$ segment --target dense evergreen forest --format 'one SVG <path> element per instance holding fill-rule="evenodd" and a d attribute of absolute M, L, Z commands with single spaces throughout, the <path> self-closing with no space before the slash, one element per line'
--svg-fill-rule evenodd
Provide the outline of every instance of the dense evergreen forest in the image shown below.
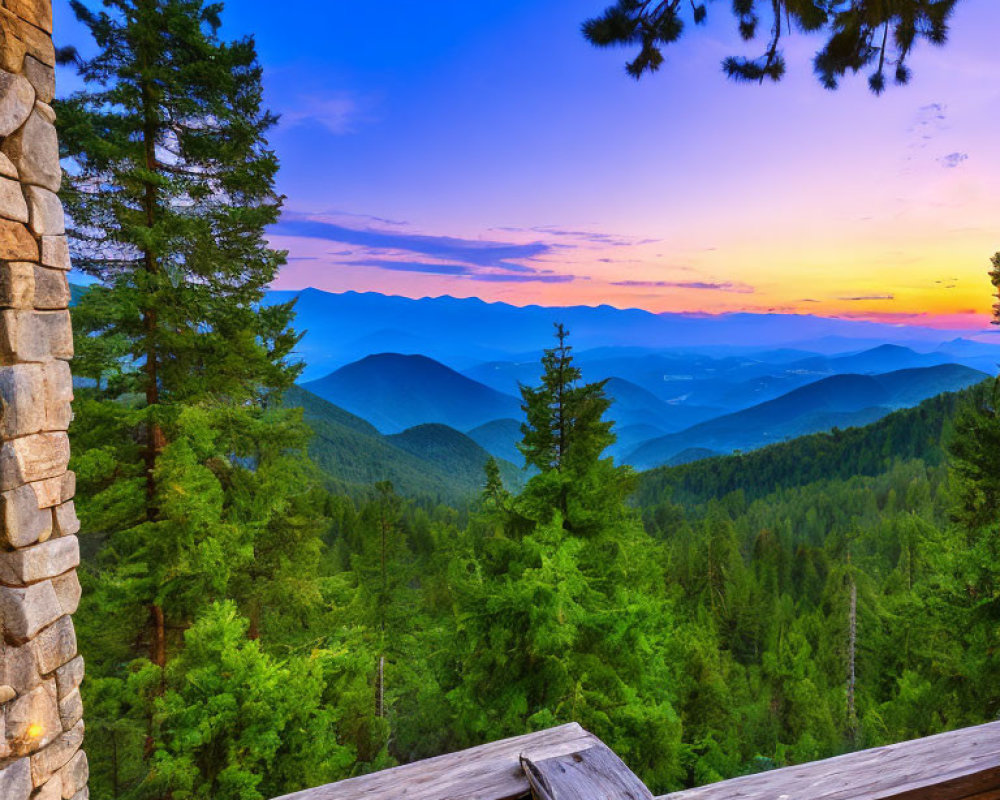
<path fill-rule="evenodd" d="M 1000 495 L 1000 423 L 990 386 L 933 400 L 868 427 L 809 437 L 763 450 L 638 476 L 603 455 L 613 440 L 604 383 L 582 383 L 565 330 L 545 354 L 541 384 L 523 389 L 522 454 L 532 477 L 512 486 L 505 466 L 489 460 L 474 498 L 444 506 L 439 475 L 421 475 L 401 456 L 399 476 L 424 481 L 426 493 L 403 497 L 385 477 L 370 482 L 360 461 L 348 487 L 324 479 L 322 458 L 345 458 L 355 436 L 374 447 L 371 431 L 348 415 L 311 430 L 297 403 L 293 307 L 261 307 L 261 296 L 285 258 L 262 235 L 281 211 L 273 183 L 277 162 L 265 139 L 274 119 L 262 106 L 261 75 L 252 40 L 220 41 L 218 5 L 192 0 L 109 0 L 101 13 L 73 4 L 98 45 L 96 57 L 78 63 L 86 88 L 60 104 L 60 118 L 77 267 L 97 279 L 75 306 L 78 390 L 71 433 L 85 548 L 79 638 L 89 671 L 84 685 L 93 794 L 104 799 L 255 800 L 574 719 L 612 747 L 657 792 L 985 721 L 1000 712 L 997 641 L 1000 599 L 996 498 Z"/>
<path fill-rule="evenodd" d="M 944 443 L 951 438 L 956 411 L 965 405 L 985 402 L 989 386 L 982 384 L 970 389 L 938 395 L 910 409 L 901 410 L 867 426 L 803 436 L 792 441 L 729 457 L 705 459 L 675 468 L 654 469 L 643 473 L 637 493 L 638 504 L 646 506 L 654 505 L 666 495 L 683 504 L 697 503 L 738 491 L 751 500 L 763 497 L 782 487 L 806 485 L 824 479 L 844 479 L 859 475 L 874 476 L 881 474 L 899 460 L 922 460 L 933 466 L 941 465 L 948 459 Z"/>
<path fill-rule="evenodd" d="M 364 497 L 325 492 L 315 472 L 310 513 L 323 527 L 293 579 L 257 563 L 257 591 L 274 599 L 262 608 L 236 591 L 240 580 L 201 596 L 173 632 L 166 671 L 144 656 L 143 612 L 129 600 L 120 551 L 107 545 L 89 561 L 81 637 L 90 659 L 88 701 L 94 782 L 111 797 L 174 796 L 259 798 L 569 720 L 578 720 L 613 746 L 656 791 L 700 783 L 985 721 L 1000 711 L 1000 683 L 996 678 L 996 559 L 987 555 L 997 544 L 954 518 L 970 484 L 928 432 L 997 430 L 988 385 L 899 412 L 867 428 L 798 440 L 761 451 L 637 476 L 599 456 L 609 437 L 601 385 L 578 385 L 567 346 L 550 351 L 545 383 L 527 396 L 525 455 L 541 470 L 518 495 L 506 492 L 496 466 L 489 467 L 479 501 L 461 510 L 395 494 L 390 483 L 375 484 Z M 838 474 L 840 463 L 872 463 L 871 474 Z M 563 413 L 549 401 L 562 388 L 570 405 Z M 81 466 L 103 449 L 77 446 Z M 84 518 L 99 530 L 97 504 L 87 504 Z M 819 480 L 800 465 L 828 466 Z M 973 453 L 958 465 L 983 464 Z M 851 703 L 848 672 L 857 675 Z"/>
<path fill-rule="evenodd" d="M 284 394 L 283 401 L 287 407 L 301 409 L 305 420 L 312 432 L 308 449 L 309 455 L 324 475 L 324 487 L 335 493 L 357 497 L 366 495 L 373 483 L 390 480 L 399 492 L 432 504 L 443 503 L 464 508 L 482 486 L 484 466 L 490 455 L 469 438 L 446 426 L 429 424 L 416 426 L 400 434 L 385 436 L 366 421 L 298 386 L 294 386 Z M 499 461 L 501 472 L 508 486 L 519 486 L 523 476 L 513 463 Z"/>

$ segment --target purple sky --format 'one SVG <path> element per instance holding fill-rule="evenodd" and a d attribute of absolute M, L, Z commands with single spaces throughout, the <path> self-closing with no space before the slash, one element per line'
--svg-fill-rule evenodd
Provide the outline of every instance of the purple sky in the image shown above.
<path fill-rule="evenodd" d="M 813 79 L 810 62 L 819 40 L 799 36 L 785 44 L 790 74 L 780 86 L 735 86 L 720 74 L 720 59 L 734 52 L 759 52 L 739 44 L 727 3 L 710 3 L 710 23 L 669 49 L 663 71 L 638 83 L 624 76 L 625 51 L 595 51 L 578 34 L 581 21 L 602 9 L 604 0 L 499 0 L 359 3 L 284 1 L 228 0 L 225 34 L 255 34 L 266 73 L 268 101 L 284 117 L 272 140 L 283 163 L 279 187 L 287 196 L 287 218 L 274 232 L 274 243 L 291 251 L 277 287 L 370 290 L 413 296 L 448 294 L 523 303 L 607 303 L 661 310 L 781 310 L 964 327 L 981 327 L 991 303 L 987 260 L 1000 246 L 1000 60 L 996 50 L 1000 5 L 996 0 L 963 0 L 953 20 L 951 43 L 941 50 L 922 44 L 912 56 L 913 82 L 875 99 L 860 76 L 831 94 Z M 62 0 L 56 0 L 56 42 L 82 44 L 86 39 Z M 77 79 L 63 72 L 60 91 L 72 91 Z"/>

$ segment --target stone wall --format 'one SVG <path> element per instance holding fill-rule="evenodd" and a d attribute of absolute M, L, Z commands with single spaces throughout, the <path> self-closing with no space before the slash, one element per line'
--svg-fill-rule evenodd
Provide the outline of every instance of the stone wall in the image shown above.
<path fill-rule="evenodd" d="M 67 471 L 69 448 L 66 431 L 71 418 L 72 383 L 68 363 L 72 350 L 67 272 L 70 266 L 61 205 L 57 195 L 61 178 L 53 110 L 54 76 L 51 0 L 0 0 L 0 633 L 0 799 L 5 800 L 86 800 L 88 765 L 81 747 L 84 727 L 79 686 L 84 675 L 71 617 L 79 602 L 77 519 L 73 506 L 74 474 Z"/>

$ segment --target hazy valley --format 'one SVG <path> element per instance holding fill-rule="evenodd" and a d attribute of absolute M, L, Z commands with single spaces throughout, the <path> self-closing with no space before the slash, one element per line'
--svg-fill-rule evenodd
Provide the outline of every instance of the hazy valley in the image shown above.
<path fill-rule="evenodd" d="M 911 407 L 939 394 L 961 390 L 994 375 L 1000 352 L 995 345 L 942 331 L 796 316 L 739 314 L 711 318 L 603 308 L 524 308 L 451 298 L 408 299 L 370 294 L 330 294 L 308 289 L 298 295 L 297 310 L 305 336 L 299 350 L 305 362 L 304 378 L 289 402 L 304 405 L 319 437 L 315 446 L 322 453 L 354 452 L 354 457 L 318 457 L 337 480 L 361 484 L 387 478 L 414 492 L 451 499 L 478 489 L 483 464 L 491 454 L 502 462 L 506 477 L 518 484 L 523 461 L 518 449 L 522 418 L 519 386 L 536 384 L 541 373 L 540 358 L 555 321 L 576 320 L 570 331 L 585 381 L 605 381 L 617 441 L 608 451 L 617 461 L 643 470 L 763 447 L 809 434 L 870 424 L 895 410 Z M 756 347 L 722 346 L 723 341 L 760 341 Z M 272 293 L 271 300 L 287 300 L 285 293 Z"/>

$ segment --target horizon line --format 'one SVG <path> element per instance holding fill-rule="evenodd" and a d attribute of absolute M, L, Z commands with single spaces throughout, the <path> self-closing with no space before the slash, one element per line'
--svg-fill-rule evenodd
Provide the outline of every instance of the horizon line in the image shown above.
<path fill-rule="evenodd" d="M 876 314 L 871 318 L 784 311 L 764 311 L 742 310 L 715 312 L 701 310 L 669 311 L 658 312 L 636 306 L 619 306 L 609 303 L 592 304 L 580 303 L 569 305 L 546 305 L 538 303 L 519 304 L 503 300 L 487 300 L 475 295 L 463 297 L 449 294 L 414 296 L 370 290 L 361 291 L 352 289 L 335 291 L 310 285 L 298 289 L 268 288 L 267 292 L 279 292 L 294 294 L 311 291 L 334 296 L 349 295 L 369 295 L 415 302 L 426 300 L 450 300 L 481 303 L 490 306 L 503 306 L 516 309 L 583 309 L 596 310 L 604 308 L 622 312 L 637 312 L 656 317 L 680 317 L 710 319 L 740 316 L 763 317 L 783 317 L 805 319 L 830 320 L 861 325 L 870 325 L 902 329 L 913 328 L 929 331 L 973 332 L 977 335 L 1000 334 L 1000 330 L 992 323 L 988 314 L 972 313 L 961 315 L 984 320 L 982 327 L 942 327 L 914 322 L 895 322 L 878 319 Z M 929 315 L 927 319 L 948 319 L 956 315 Z"/>

